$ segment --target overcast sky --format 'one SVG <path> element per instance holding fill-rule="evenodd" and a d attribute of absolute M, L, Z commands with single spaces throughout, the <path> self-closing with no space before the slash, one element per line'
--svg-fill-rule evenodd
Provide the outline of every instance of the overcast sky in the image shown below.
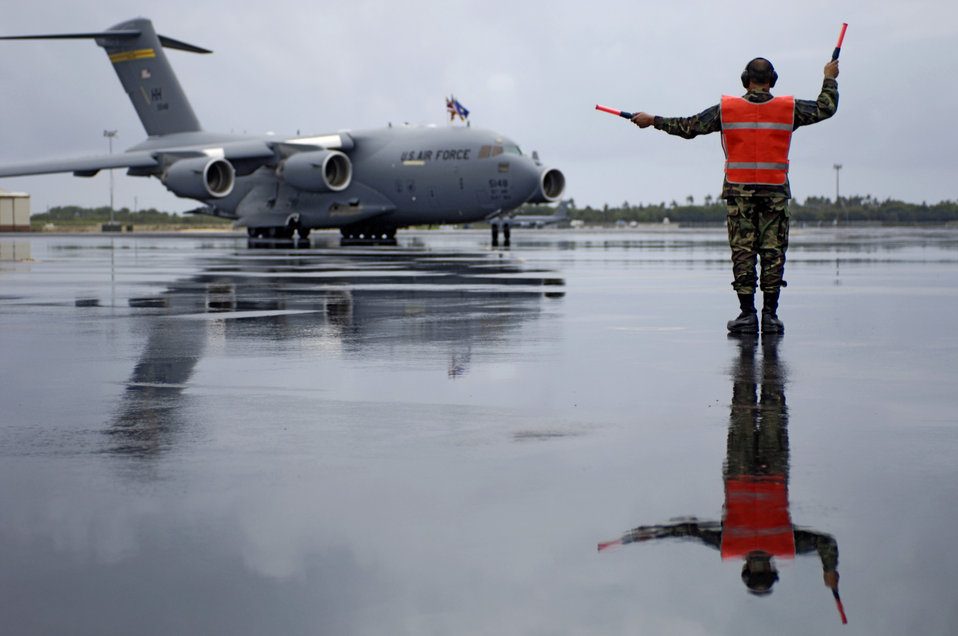
<path fill-rule="evenodd" d="M 793 139 L 791 180 L 794 198 L 836 195 L 836 164 L 840 164 L 840 193 L 932 203 L 958 199 L 955 114 L 958 104 L 958 5 L 944 0 L 889 1 L 809 0 L 803 3 L 696 0 L 649 3 L 640 1 L 480 0 L 469 2 L 354 0 L 333 2 L 280 0 L 249 5 L 219 0 L 149 2 L 105 0 L 89 3 L 54 0 L 5 6 L 1 30 L 5 35 L 103 30 L 133 17 L 149 17 L 160 34 L 214 50 L 213 56 L 171 51 L 168 55 L 205 129 L 220 132 L 322 133 L 403 123 L 446 125 L 444 98 L 452 92 L 471 112 L 472 127 L 495 129 L 567 174 L 567 193 L 578 207 L 696 200 L 721 192 L 723 158 L 718 134 L 686 141 L 594 110 L 595 103 L 661 115 L 690 116 L 716 103 L 723 93 L 742 94 L 738 76 L 751 57 L 766 56 L 781 76 L 774 92 L 814 100 L 843 21 L 850 23 L 841 55 L 840 106 L 835 118 L 798 131 Z M 90 41 L 0 42 L 0 162 L 107 153 L 104 129 L 119 130 L 113 149 L 120 152 L 146 136 L 102 49 Z M 109 177 L 103 172 L 92 180 L 63 175 L 0 180 L 0 189 L 31 192 L 34 212 L 62 204 L 108 205 Z M 115 206 L 187 211 L 197 203 L 173 196 L 155 179 L 134 178 L 115 172 Z"/>

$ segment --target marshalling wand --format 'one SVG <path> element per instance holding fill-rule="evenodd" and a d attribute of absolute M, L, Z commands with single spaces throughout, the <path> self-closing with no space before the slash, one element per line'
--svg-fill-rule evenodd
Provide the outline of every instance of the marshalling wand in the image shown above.
<path fill-rule="evenodd" d="M 834 50 L 831 58 L 833 61 L 838 59 L 845 34 L 848 24 L 844 22 L 838 39 L 837 44 Z"/>
<path fill-rule="evenodd" d="M 634 113 L 619 110 L 596 104 L 595 109 L 601 111 L 602 111 L 628 119 L 631 119 L 634 115 Z"/>
<path fill-rule="evenodd" d="M 841 617 L 842 624 L 847 624 L 847 618 L 844 609 L 843 604 L 840 598 L 837 588 L 832 590 L 836 605 Z"/>

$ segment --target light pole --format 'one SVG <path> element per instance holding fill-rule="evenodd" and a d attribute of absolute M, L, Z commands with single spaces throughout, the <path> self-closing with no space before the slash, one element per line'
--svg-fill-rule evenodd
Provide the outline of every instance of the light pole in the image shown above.
<path fill-rule="evenodd" d="M 842 164 L 834 164 L 833 167 L 836 172 L 836 197 L 835 201 L 836 209 L 836 223 L 839 216 L 838 209 L 840 205 L 839 182 L 839 172 L 842 168 Z"/>
<path fill-rule="evenodd" d="M 839 203 L 839 171 L 843 168 L 842 164 L 834 164 L 834 168 L 836 172 L 836 207 Z"/>
<path fill-rule="evenodd" d="M 113 171 L 111 168 L 109 172 L 110 182 L 110 224 L 114 225 L 114 176 Z M 112 155 L 112 146 L 113 138 L 117 135 L 118 131 L 116 130 L 104 130 L 103 133 L 104 137 L 108 138 L 109 150 L 110 155 Z"/>

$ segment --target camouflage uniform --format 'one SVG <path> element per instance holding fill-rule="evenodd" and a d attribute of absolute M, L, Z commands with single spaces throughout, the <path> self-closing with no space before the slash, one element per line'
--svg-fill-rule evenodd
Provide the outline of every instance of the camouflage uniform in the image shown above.
<path fill-rule="evenodd" d="M 783 276 L 789 228 L 788 200 L 791 196 L 788 181 L 781 185 L 743 184 L 730 183 L 725 180 L 721 197 L 727 200 L 728 210 L 727 222 L 733 265 L 733 287 L 738 294 L 754 294 L 757 285 L 765 292 L 777 292 L 785 283 Z M 721 118 L 720 105 L 715 105 L 691 117 L 655 117 L 654 127 L 667 133 L 689 139 L 697 136 L 721 131 Z M 830 118 L 836 111 L 838 104 L 837 80 L 826 77 L 817 101 L 795 99 L 794 116 L 794 129 Z M 742 97 L 751 102 L 762 103 L 773 99 L 768 90 L 752 88 Z M 761 279 L 756 278 L 756 263 L 761 256 Z"/>

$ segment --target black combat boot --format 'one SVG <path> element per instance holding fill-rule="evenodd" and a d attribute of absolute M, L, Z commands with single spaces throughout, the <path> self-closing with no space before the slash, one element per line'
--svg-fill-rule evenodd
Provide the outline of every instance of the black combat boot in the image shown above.
<path fill-rule="evenodd" d="M 777 316 L 777 311 L 780 289 L 773 292 L 764 292 L 764 304 L 762 312 L 761 328 L 762 333 L 773 334 L 780 334 L 784 333 L 784 324 Z"/>
<path fill-rule="evenodd" d="M 759 326 L 758 319 L 754 303 L 754 294 L 738 294 L 741 312 L 734 320 L 728 321 L 727 328 L 730 333 L 737 334 L 751 334 L 758 333 Z"/>

